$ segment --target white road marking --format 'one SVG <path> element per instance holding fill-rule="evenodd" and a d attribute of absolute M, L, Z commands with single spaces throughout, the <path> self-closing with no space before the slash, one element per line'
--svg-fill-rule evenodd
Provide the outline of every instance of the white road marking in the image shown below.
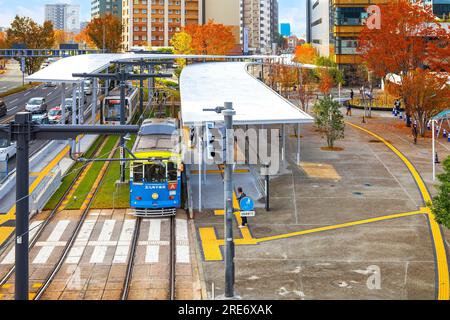
<path fill-rule="evenodd" d="M 122 229 L 119 240 L 113 260 L 113 264 L 122 263 L 126 263 L 132 240 L 134 231 L 136 226 L 136 220 L 125 220 L 123 224 Z"/>
<path fill-rule="evenodd" d="M 65 245 L 65 242 L 59 242 L 66 229 L 70 223 L 70 220 L 60 220 L 57 224 L 44 245 L 40 250 L 33 261 L 33 264 L 45 264 L 48 260 L 55 247 L 58 246 Z"/>
<path fill-rule="evenodd" d="M 35 221 L 31 223 L 29 227 L 29 240 L 31 241 L 34 237 L 39 229 L 38 226 L 44 221 Z M 14 264 L 15 260 L 15 250 L 14 245 L 11 250 L 8 253 L 0 264 L 4 265 L 5 264 Z"/>
<path fill-rule="evenodd" d="M 19 107 L 17 106 L 15 106 L 9 109 L 7 109 L 7 111 L 11 111 Z"/>
<path fill-rule="evenodd" d="M 32 92 L 30 91 L 28 91 L 23 95 L 26 96 Z"/>
<path fill-rule="evenodd" d="M 48 96 L 52 95 L 53 92 L 50 92 L 46 95 Z"/>
<path fill-rule="evenodd" d="M 176 261 L 178 263 L 190 263 L 190 255 L 189 244 L 188 233 L 187 220 L 181 219 L 176 219 Z"/>
<path fill-rule="evenodd" d="M 19 99 L 17 98 L 15 100 L 14 98 L 11 102 L 10 100 L 10 103 L 13 103 L 17 101 Z"/>
<path fill-rule="evenodd" d="M 114 227 L 116 221 L 114 220 L 105 220 L 99 237 L 97 241 L 105 242 L 109 241 L 112 235 Z M 100 246 L 95 246 L 95 247 L 90 260 L 90 263 L 103 263 L 108 247 L 107 245 L 98 245 Z"/>
<path fill-rule="evenodd" d="M 159 242 L 161 238 L 161 219 L 153 219 L 148 221 L 150 221 L 149 233 L 148 236 L 148 241 L 155 241 L 155 244 Z M 160 246 L 159 244 L 157 245 L 147 245 L 146 250 L 145 263 L 157 263 L 159 260 L 159 250 Z"/>
<path fill-rule="evenodd" d="M 73 246 L 70 251 L 68 256 L 65 262 L 72 264 L 78 264 L 83 254 L 87 244 L 95 225 L 96 220 L 86 220 L 83 224 Z"/>

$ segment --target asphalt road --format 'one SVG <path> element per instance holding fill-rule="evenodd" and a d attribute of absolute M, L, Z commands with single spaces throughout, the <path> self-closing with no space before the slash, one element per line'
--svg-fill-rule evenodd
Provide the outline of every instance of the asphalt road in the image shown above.
<path fill-rule="evenodd" d="M 7 123 L 12 120 L 16 113 L 25 110 L 25 106 L 29 99 L 35 97 L 44 97 L 47 102 L 47 110 L 59 105 L 61 101 L 62 90 L 61 86 L 51 87 L 46 87 L 42 84 L 23 92 L 7 96 L 2 100 L 6 103 L 8 111 L 7 115 L 0 118 L 0 123 Z M 30 154 L 32 154 L 43 147 L 48 141 L 32 141 L 30 144 Z M 10 159 L 8 166 L 8 171 L 15 169 L 15 157 Z M 71 97 L 71 87 L 66 88 L 66 98 Z M 87 95 L 87 105 L 89 107 L 91 98 Z M 1 80 L 0 82 L 0 88 L 1 86 Z"/>

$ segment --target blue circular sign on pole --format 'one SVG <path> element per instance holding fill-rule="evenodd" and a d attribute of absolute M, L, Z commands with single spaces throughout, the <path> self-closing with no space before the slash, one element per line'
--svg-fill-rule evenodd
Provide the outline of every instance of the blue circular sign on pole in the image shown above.
<path fill-rule="evenodd" d="M 250 211 L 254 210 L 254 202 L 251 198 L 247 197 L 245 197 L 240 200 L 240 209 L 243 211 Z"/>

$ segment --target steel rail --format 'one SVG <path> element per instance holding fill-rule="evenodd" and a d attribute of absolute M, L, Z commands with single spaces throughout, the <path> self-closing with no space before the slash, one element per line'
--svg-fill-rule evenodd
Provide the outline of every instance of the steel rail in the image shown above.
<path fill-rule="evenodd" d="M 76 227 L 65 247 L 63 252 L 59 258 L 55 266 L 50 274 L 42 286 L 38 290 L 33 300 L 39 300 L 42 296 L 53 280 L 59 271 L 63 264 L 66 258 L 73 246 L 82 226 L 85 221 L 94 200 L 103 182 L 110 165 L 112 164 L 108 161 L 107 166 L 102 175 L 98 185 L 90 199 L 88 204 L 84 210 Z M 113 150 L 117 149 L 114 146 Z"/>

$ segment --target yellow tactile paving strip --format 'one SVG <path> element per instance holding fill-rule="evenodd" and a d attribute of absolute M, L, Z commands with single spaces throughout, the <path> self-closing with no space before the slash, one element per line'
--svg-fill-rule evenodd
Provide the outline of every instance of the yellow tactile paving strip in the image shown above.
<path fill-rule="evenodd" d="M 449 278 L 447 258 L 443 239 L 439 225 L 436 223 L 435 218 L 430 209 L 426 207 L 422 207 L 419 211 L 406 212 L 344 223 L 305 230 L 267 237 L 257 238 L 253 238 L 248 228 L 241 228 L 242 238 L 234 240 L 236 245 L 251 245 L 269 241 L 284 239 L 297 236 L 338 229 L 388 220 L 423 214 L 428 216 L 431 230 L 433 243 L 436 254 L 437 275 L 438 279 L 438 293 L 437 298 L 440 300 L 449 300 Z M 205 261 L 218 261 L 223 260 L 222 252 L 219 247 L 224 245 L 224 240 L 216 237 L 215 227 L 200 227 L 199 232 L 201 244 Z M 366 129 L 350 123 L 348 124 L 373 136 L 381 141 L 397 155 L 405 164 L 416 182 L 425 203 L 431 202 L 431 196 L 423 180 L 418 172 L 411 162 L 396 148 L 390 143 L 383 138 Z M 239 206 L 235 195 L 233 193 L 233 205 L 237 210 Z M 234 213 L 238 223 L 241 224 L 242 220 L 238 211 Z M 224 215 L 224 210 L 215 210 L 214 215 Z"/>

